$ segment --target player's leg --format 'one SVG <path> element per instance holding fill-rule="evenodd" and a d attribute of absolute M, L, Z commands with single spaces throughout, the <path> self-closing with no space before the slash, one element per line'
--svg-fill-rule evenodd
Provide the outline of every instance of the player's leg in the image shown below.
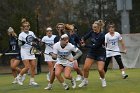
<path fill-rule="evenodd" d="M 47 86 L 48 87 L 46 87 L 43 89 L 50 90 L 52 89 L 52 85 L 54 81 L 55 77 L 55 66 L 53 66 L 52 70 L 51 68 L 51 73 L 49 77 L 49 81 L 50 80 Z M 55 65 L 55 62 L 53 62 L 53 65 Z"/>
<path fill-rule="evenodd" d="M 69 66 L 66 66 L 64 69 L 64 77 L 67 79 L 71 80 L 72 86 L 72 88 L 76 88 L 76 82 L 74 78 L 73 78 L 71 74 L 71 69 L 73 69 Z"/>
<path fill-rule="evenodd" d="M 83 56 L 81 56 L 77 59 L 77 63 L 73 65 L 75 66 L 77 66 L 73 68 L 77 70 L 75 70 L 77 73 L 76 81 L 84 80 L 83 79 L 83 75 L 82 71 L 79 66 L 79 62 L 81 61 L 81 57 Z"/>
<path fill-rule="evenodd" d="M 10 65 L 12 70 L 12 73 L 14 77 L 14 81 L 12 82 L 13 84 L 17 83 L 17 79 L 16 81 L 17 74 L 21 71 L 20 70 L 17 66 L 18 66 L 20 61 L 15 59 L 11 59 L 10 61 Z"/>
<path fill-rule="evenodd" d="M 87 85 L 88 83 L 89 69 L 90 69 L 92 65 L 94 60 L 90 58 L 86 58 L 85 63 L 83 69 L 83 74 L 84 78 L 82 82 L 81 83 L 80 85 L 79 83 L 79 87 L 82 87 Z"/>
<path fill-rule="evenodd" d="M 17 75 L 16 70 L 14 64 L 14 60 L 16 59 L 11 59 L 10 61 L 10 65 L 12 72 L 12 73 L 14 77 L 14 79 Z"/>
<path fill-rule="evenodd" d="M 38 83 L 36 83 L 34 79 L 35 75 L 36 63 L 35 59 L 31 60 L 30 61 L 30 68 L 31 76 L 29 85 L 38 85 Z"/>
<path fill-rule="evenodd" d="M 123 79 L 126 79 L 128 76 L 125 72 L 124 66 L 122 62 L 121 55 L 116 55 L 118 56 L 114 56 L 118 64 L 122 74 Z"/>
<path fill-rule="evenodd" d="M 83 74 L 81 69 L 79 68 L 78 63 L 76 60 L 74 63 L 73 69 L 74 67 L 74 69 L 77 73 L 76 81 L 79 81 L 83 79 Z"/>
<path fill-rule="evenodd" d="M 58 64 L 56 64 L 55 71 L 55 75 L 60 83 L 63 85 L 64 89 L 68 90 L 69 88 L 69 86 L 65 83 L 64 79 L 61 75 L 62 71 L 63 73 L 64 67 L 62 65 Z"/>
<path fill-rule="evenodd" d="M 44 54 L 45 63 L 46 61 L 48 65 L 48 71 L 49 71 L 46 76 L 48 81 L 50 81 L 51 72 L 52 72 L 54 67 L 55 61 L 55 59 L 54 61 L 50 55 L 46 55 Z"/>
<path fill-rule="evenodd" d="M 50 80 L 47 86 L 48 87 L 46 87 L 43 89 L 50 90 L 52 89 L 52 85 L 54 81 L 55 77 L 55 68 L 53 68 L 52 74 L 50 76 Z"/>
<path fill-rule="evenodd" d="M 112 58 L 113 57 L 107 57 L 105 63 L 104 67 L 104 71 L 107 72 L 108 68 L 108 66 Z"/>
<path fill-rule="evenodd" d="M 50 77 L 53 72 L 55 62 L 51 61 L 48 61 L 47 64 L 48 64 L 49 74 L 47 74 L 47 80 L 50 81 Z"/>
<path fill-rule="evenodd" d="M 106 87 L 106 83 L 105 76 L 104 66 L 105 62 L 101 61 L 97 61 L 97 65 L 99 74 L 101 78 L 102 86 L 102 87 Z"/>
<path fill-rule="evenodd" d="M 23 60 L 24 67 L 20 72 L 18 76 L 16 78 L 18 82 L 19 85 L 23 85 L 22 78 L 23 74 L 24 74 L 28 71 L 30 66 L 29 61 L 30 60 Z"/>

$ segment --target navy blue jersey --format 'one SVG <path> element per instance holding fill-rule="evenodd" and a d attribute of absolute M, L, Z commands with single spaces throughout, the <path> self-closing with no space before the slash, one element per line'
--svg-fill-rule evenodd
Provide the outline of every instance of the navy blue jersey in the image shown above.
<path fill-rule="evenodd" d="M 90 40 L 90 44 L 88 46 L 86 43 L 85 47 L 89 48 L 89 50 L 87 54 L 87 58 L 90 58 L 98 61 L 102 61 L 105 62 L 106 56 L 106 51 L 104 47 L 105 39 L 105 33 L 103 32 L 96 33 L 96 32 L 91 31 L 89 32 L 84 36 L 83 35 L 82 39 L 85 40 L 89 39 Z"/>
<path fill-rule="evenodd" d="M 67 33 L 69 37 L 69 42 L 73 44 L 74 46 L 79 47 L 80 41 L 80 39 L 77 34 L 70 35 Z M 56 36 L 54 39 L 54 43 L 57 43 L 60 39 L 61 36 Z"/>
<path fill-rule="evenodd" d="M 4 53 L 8 52 L 13 53 L 20 53 L 18 54 L 13 55 L 9 56 L 12 58 L 15 58 L 19 60 L 21 60 L 20 51 L 20 49 L 18 45 L 18 41 L 17 37 L 13 36 L 10 36 L 9 39 L 9 48 L 4 51 Z"/>
<path fill-rule="evenodd" d="M 57 35 L 54 39 L 54 43 L 57 43 L 60 39 L 61 36 Z"/>
<path fill-rule="evenodd" d="M 60 39 L 63 34 L 68 34 L 68 32 L 64 31 L 63 33 L 61 30 L 61 35 L 57 35 L 54 39 L 54 43 L 57 43 Z"/>
<path fill-rule="evenodd" d="M 19 53 L 20 51 L 20 49 L 18 45 L 18 41 L 17 37 L 13 36 L 10 36 L 9 41 L 9 47 L 6 52 L 10 52 L 8 51 L 12 52 L 16 52 Z"/>
<path fill-rule="evenodd" d="M 74 46 L 79 47 L 80 41 L 80 39 L 77 34 L 71 34 L 73 35 L 69 35 L 69 42 L 73 44 Z"/>
<path fill-rule="evenodd" d="M 85 40 L 90 39 L 90 44 L 85 46 L 85 47 L 90 48 L 90 51 L 97 52 L 104 52 L 105 50 L 104 46 L 105 42 L 105 36 L 104 32 L 101 32 L 97 33 L 93 31 L 88 32 L 84 37 L 83 35 L 82 39 Z"/>

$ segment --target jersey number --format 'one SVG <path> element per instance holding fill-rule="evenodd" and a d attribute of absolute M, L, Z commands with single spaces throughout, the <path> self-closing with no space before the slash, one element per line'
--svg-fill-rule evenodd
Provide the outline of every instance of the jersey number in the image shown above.
<path fill-rule="evenodd" d="M 115 45 L 115 42 L 112 42 L 112 45 Z"/>

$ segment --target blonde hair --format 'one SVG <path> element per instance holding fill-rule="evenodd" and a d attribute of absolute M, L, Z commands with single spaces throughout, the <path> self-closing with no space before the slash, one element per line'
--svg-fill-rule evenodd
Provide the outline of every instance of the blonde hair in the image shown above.
<path fill-rule="evenodd" d="M 65 29 L 68 30 L 74 30 L 74 25 L 72 24 L 65 24 Z"/>
<path fill-rule="evenodd" d="M 99 26 L 104 27 L 105 26 L 105 22 L 102 20 L 98 20 Z"/>
<path fill-rule="evenodd" d="M 22 18 L 21 21 L 21 23 L 23 23 L 27 21 L 26 18 Z"/>
<path fill-rule="evenodd" d="M 13 28 L 11 27 L 9 27 L 8 32 L 9 37 L 11 34 L 13 36 L 17 36 L 17 34 L 15 33 Z"/>
<path fill-rule="evenodd" d="M 101 31 L 103 31 L 105 24 L 106 23 L 102 20 L 98 20 L 98 21 Z"/>
<path fill-rule="evenodd" d="M 99 24 L 99 22 L 98 21 L 94 21 L 93 25 L 94 24 Z"/>
<path fill-rule="evenodd" d="M 28 24 L 30 27 L 30 24 L 27 20 L 26 18 L 22 18 L 21 20 L 21 24 L 23 27 L 24 24 Z M 22 27 L 20 28 L 22 29 Z"/>
<path fill-rule="evenodd" d="M 18 35 L 14 32 L 8 32 L 9 37 L 10 35 L 15 36 L 16 36 Z"/>
<path fill-rule="evenodd" d="M 25 24 L 28 24 L 30 27 L 30 24 L 27 20 L 26 18 L 22 18 L 21 21 L 21 27 L 20 28 L 22 33 L 23 29 L 23 25 Z"/>
<path fill-rule="evenodd" d="M 22 23 L 22 28 L 23 26 L 24 25 L 26 24 L 30 26 L 30 23 L 27 21 L 26 21 Z"/>
<path fill-rule="evenodd" d="M 92 30 L 94 26 L 97 26 L 98 30 L 101 31 L 101 26 L 100 28 L 99 23 L 100 22 L 96 21 L 92 24 Z"/>
<path fill-rule="evenodd" d="M 99 20 L 97 21 L 96 21 L 92 24 L 97 24 L 97 25 L 100 29 L 102 32 L 105 25 L 104 21 L 103 20 Z"/>

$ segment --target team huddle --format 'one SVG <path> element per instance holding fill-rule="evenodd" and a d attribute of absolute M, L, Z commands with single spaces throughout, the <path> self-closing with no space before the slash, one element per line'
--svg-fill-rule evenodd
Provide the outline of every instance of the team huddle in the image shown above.
<path fill-rule="evenodd" d="M 106 87 L 107 85 L 105 78 L 105 75 L 107 71 L 108 67 L 109 64 L 113 56 L 115 58 L 118 64 L 121 71 L 122 78 L 125 79 L 129 76 L 125 73 L 125 71 L 121 58 L 121 52 L 119 48 L 119 44 L 118 43 L 120 42 L 122 46 L 123 53 L 127 53 L 127 50 L 121 36 L 118 32 L 115 31 L 115 24 L 111 23 L 107 25 L 107 31 L 104 31 L 104 22 L 101 20 L 95 21 L 92 25 L 92 29 L 85 34 L 81 37 L 80 38 L 76 32 L 77 28 L 72 24 L 57 23 L 56 28 L 58 34 L 56 35 L 53 34 L 53 28 L 49 26 L 48 28 L 47 26 L 45 33 L 46 35 L 41 39 L 37 37 L 36 36 L 33 31 L 30 31 L 30 23 L 25 19 L 23 19 L 21 23 L 21 33 L 17 36 L 12 27 L 9 27 L 8 31 L 9 39 L 9 49 L 4 52 L 11 51 L 18 54 L 15 54 L 11 56 L 10 64 L 11 62 L 12 73 L 14 77 L 14 81 L 11 83 L 15 84 L 18 83 L 19 85 L 23 85 L 25 78 L 27 72 L 30 71 L 30 78 L 29 85 L 34 86 L 40 85 L 34 79 L 35 75 L 36 63 L 36 58 L 35 54 L 45 55 L 44 56 L 44 60 L 48 65 L 49 72 L 47 75 L 48 82 L 48 86 L 43 89 L 50 90 L 53 88 L 53 83 L 56 77 L 60 83 L 61 83 L 65 90 L 67 90 L 71 87 L 65 82 L 65 78 L 71 81 L 71 84 L 72 88 L 76 88 L 76 81 L 82 80 L 81 81 L 81 83 L 77 86 L 79 87 L 83 87 L 88 85 L 88 81 L 89 71 L 93 63 L 96 62 L 101 82 L 101 87 Z M 89 49 L 88 50 L 87 54 L 83 68 L 81 69 L 78 64 L 80 60 L 79 60 L 83 52 L 83 51 L 80 50 L 81 47 Z M 76 79 L 72 76 L 71 71 L 73 70 L 77 72 L 77 77 Z M 20 61 L 22 61 L 24 66 L 23 68 L 18 68 Z M 43 45 L 45 45 L 45 49 L 41 49 Z M 88 43 L 85 41 L 89 40 L 90 42 Z"/>

